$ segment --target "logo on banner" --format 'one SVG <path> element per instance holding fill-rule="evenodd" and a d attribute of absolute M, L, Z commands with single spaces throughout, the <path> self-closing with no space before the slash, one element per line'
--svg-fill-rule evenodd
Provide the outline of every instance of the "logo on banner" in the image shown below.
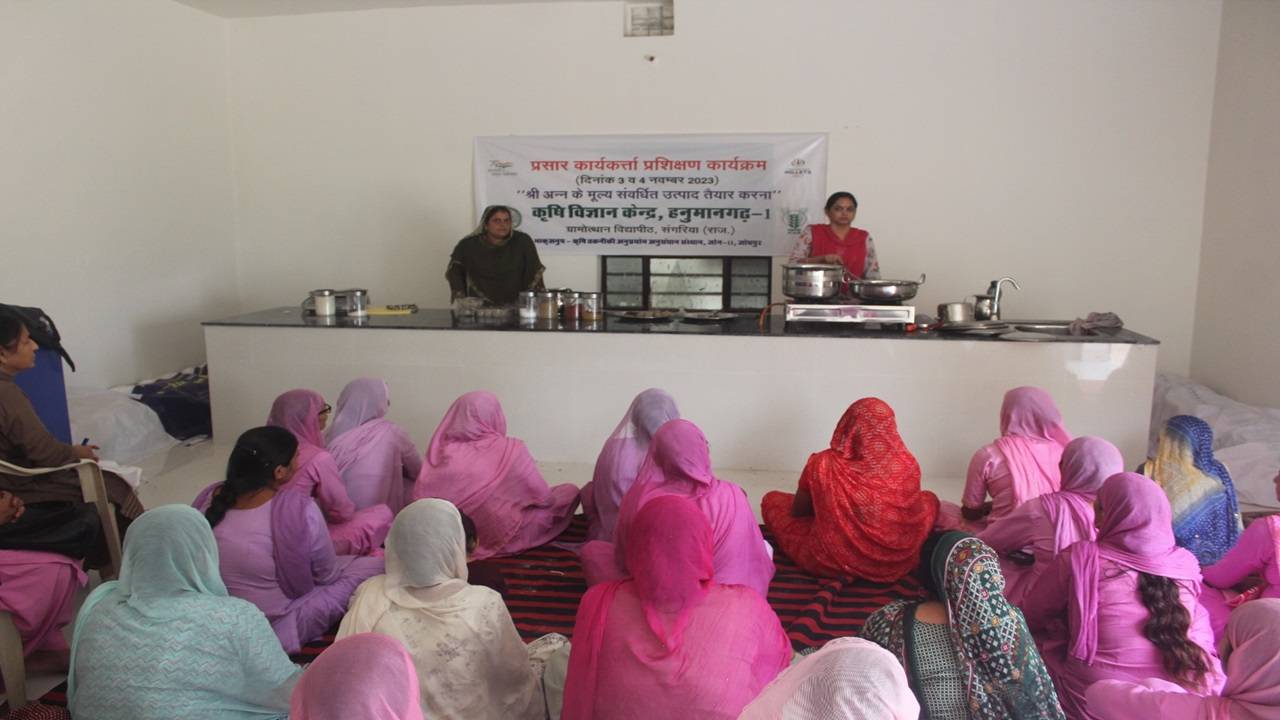
<path fill-rule="evenodd" d="M 783 209 L 783 219 L 787 234 L 792 235 L 799 235 L 808 224 L 807 219 L 807 209 L 801 208 L 796 209 L 790 208 Z"/>
<path fill-rule="evenodd" d="M 812 170 L 808 169 L 806 161 L 802 158 L 795 158 L 790 164 L 784 174 L 795 177 L 812 175 Z"/>
<path fill-rule="evenodd" d="M 511 170 L 514 166 L 514 163 L 510 161 L 496 160 L 489 161 L 488 174 L 491 176 L 515 176 L 519 174 Z"/>

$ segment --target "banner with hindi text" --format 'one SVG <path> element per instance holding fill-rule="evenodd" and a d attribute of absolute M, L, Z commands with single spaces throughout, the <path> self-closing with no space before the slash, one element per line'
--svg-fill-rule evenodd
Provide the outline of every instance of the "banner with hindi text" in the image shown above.
<path fill-rule="evenodd" d="M 490 204 L 508 205 L 519 214 L 519 229 L 533 237 L 540 253 L 656 255 L 787 255 L 805 224 L 824 221 L 827 150 L 825 134 L 731 134 L 723 135 L 504 136 L 475 138 L 476 217 Z"/>

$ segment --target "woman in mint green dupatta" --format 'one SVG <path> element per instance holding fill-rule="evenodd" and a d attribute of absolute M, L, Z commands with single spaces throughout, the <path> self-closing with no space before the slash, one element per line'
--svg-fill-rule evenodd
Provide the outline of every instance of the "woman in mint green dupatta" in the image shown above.
<path fill-rule="evenodd" d="M 88 596 L 76 620 L 68 685 L 69 706 L 73 716 L 101 720 L 143 720 L 284 719 L 288 715 L 290 695 L 301 670 L 289 660 L 263 614 L 251 603 L 228 595 L 219 573 L 217 545 L 208 522 L 199 512 L 187 506 L 169 505 L 146 512 L 127 529 L 120 580 L 103 584 Z"/>

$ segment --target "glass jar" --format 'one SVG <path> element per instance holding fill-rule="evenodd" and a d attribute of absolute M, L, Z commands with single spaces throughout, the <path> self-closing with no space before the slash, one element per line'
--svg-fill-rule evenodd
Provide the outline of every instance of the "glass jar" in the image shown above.
<path fill-rule="evenodd" d="M 536 293 L 537 305 L 537 318 L 544 320 L 553 320 L 557 319 L 558 313 L 558 307 L 556 293 L 545 291 Z"/>
<path fill-rule="evenodd" d="M 580 307 L 579 312 L 580 321 L 592 323 L 597 322 L 601 319 L 601 295 L 597 292 L 585 292 L 580 295 L 579 303 Z"/>
<path fill-rule="evenodd" d="M 561 294 L 562 306 L 562 314 L 563 320 L 567 323 L 575 323 L 579 320 L 580 302 L 580 293 L 570 291 Z"/>
<path fill-rule="evenodd" d="M 518 293 L 517 306 L 516 304 L 518 317 L 522 320 L 536 319 L 538 312 L 538 304 L 536 294 L 532 291 L 523 291 Z"/>

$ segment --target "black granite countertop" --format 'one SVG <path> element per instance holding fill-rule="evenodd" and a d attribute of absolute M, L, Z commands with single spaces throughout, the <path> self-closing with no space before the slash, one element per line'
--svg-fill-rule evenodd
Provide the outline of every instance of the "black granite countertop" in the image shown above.
<path fill-rule="evenodd" d="M 878 338 L 952 341 L 1017 342 L 1000 336 L 981 336 L 962 333 L 907 331 L 901 328 L 841 323 L 785 323 L 780 311 L 768 316 L 762 330 L 758 314 L 743 314 L 732 320 L 711 323 L 674 320 L 659 322 L 641 322 L 608 315 L 599 323 L 569 325 L 554 321 L 533 321 L 524 325 L 512 316 L 505 319 L 481 318 L 464 320 L 456 318 L 449 309 L 421 309 L 410 315 L 317 318 L 303 313 L 299 307 L 280 307 L 206 322 L 205 326 L 424 330 L 484 330 L 491 331 L 701 335 Z M 1158 340 L 1124 329 L 1099 331 L 1097 335 L 1083 337 L 1042 335 L 1034 339 L 1041 342 L 1108 343 L 1154 345 Z M 1019 333 L 1025 342 L 1029 339 L 1027 333 Z"/>

